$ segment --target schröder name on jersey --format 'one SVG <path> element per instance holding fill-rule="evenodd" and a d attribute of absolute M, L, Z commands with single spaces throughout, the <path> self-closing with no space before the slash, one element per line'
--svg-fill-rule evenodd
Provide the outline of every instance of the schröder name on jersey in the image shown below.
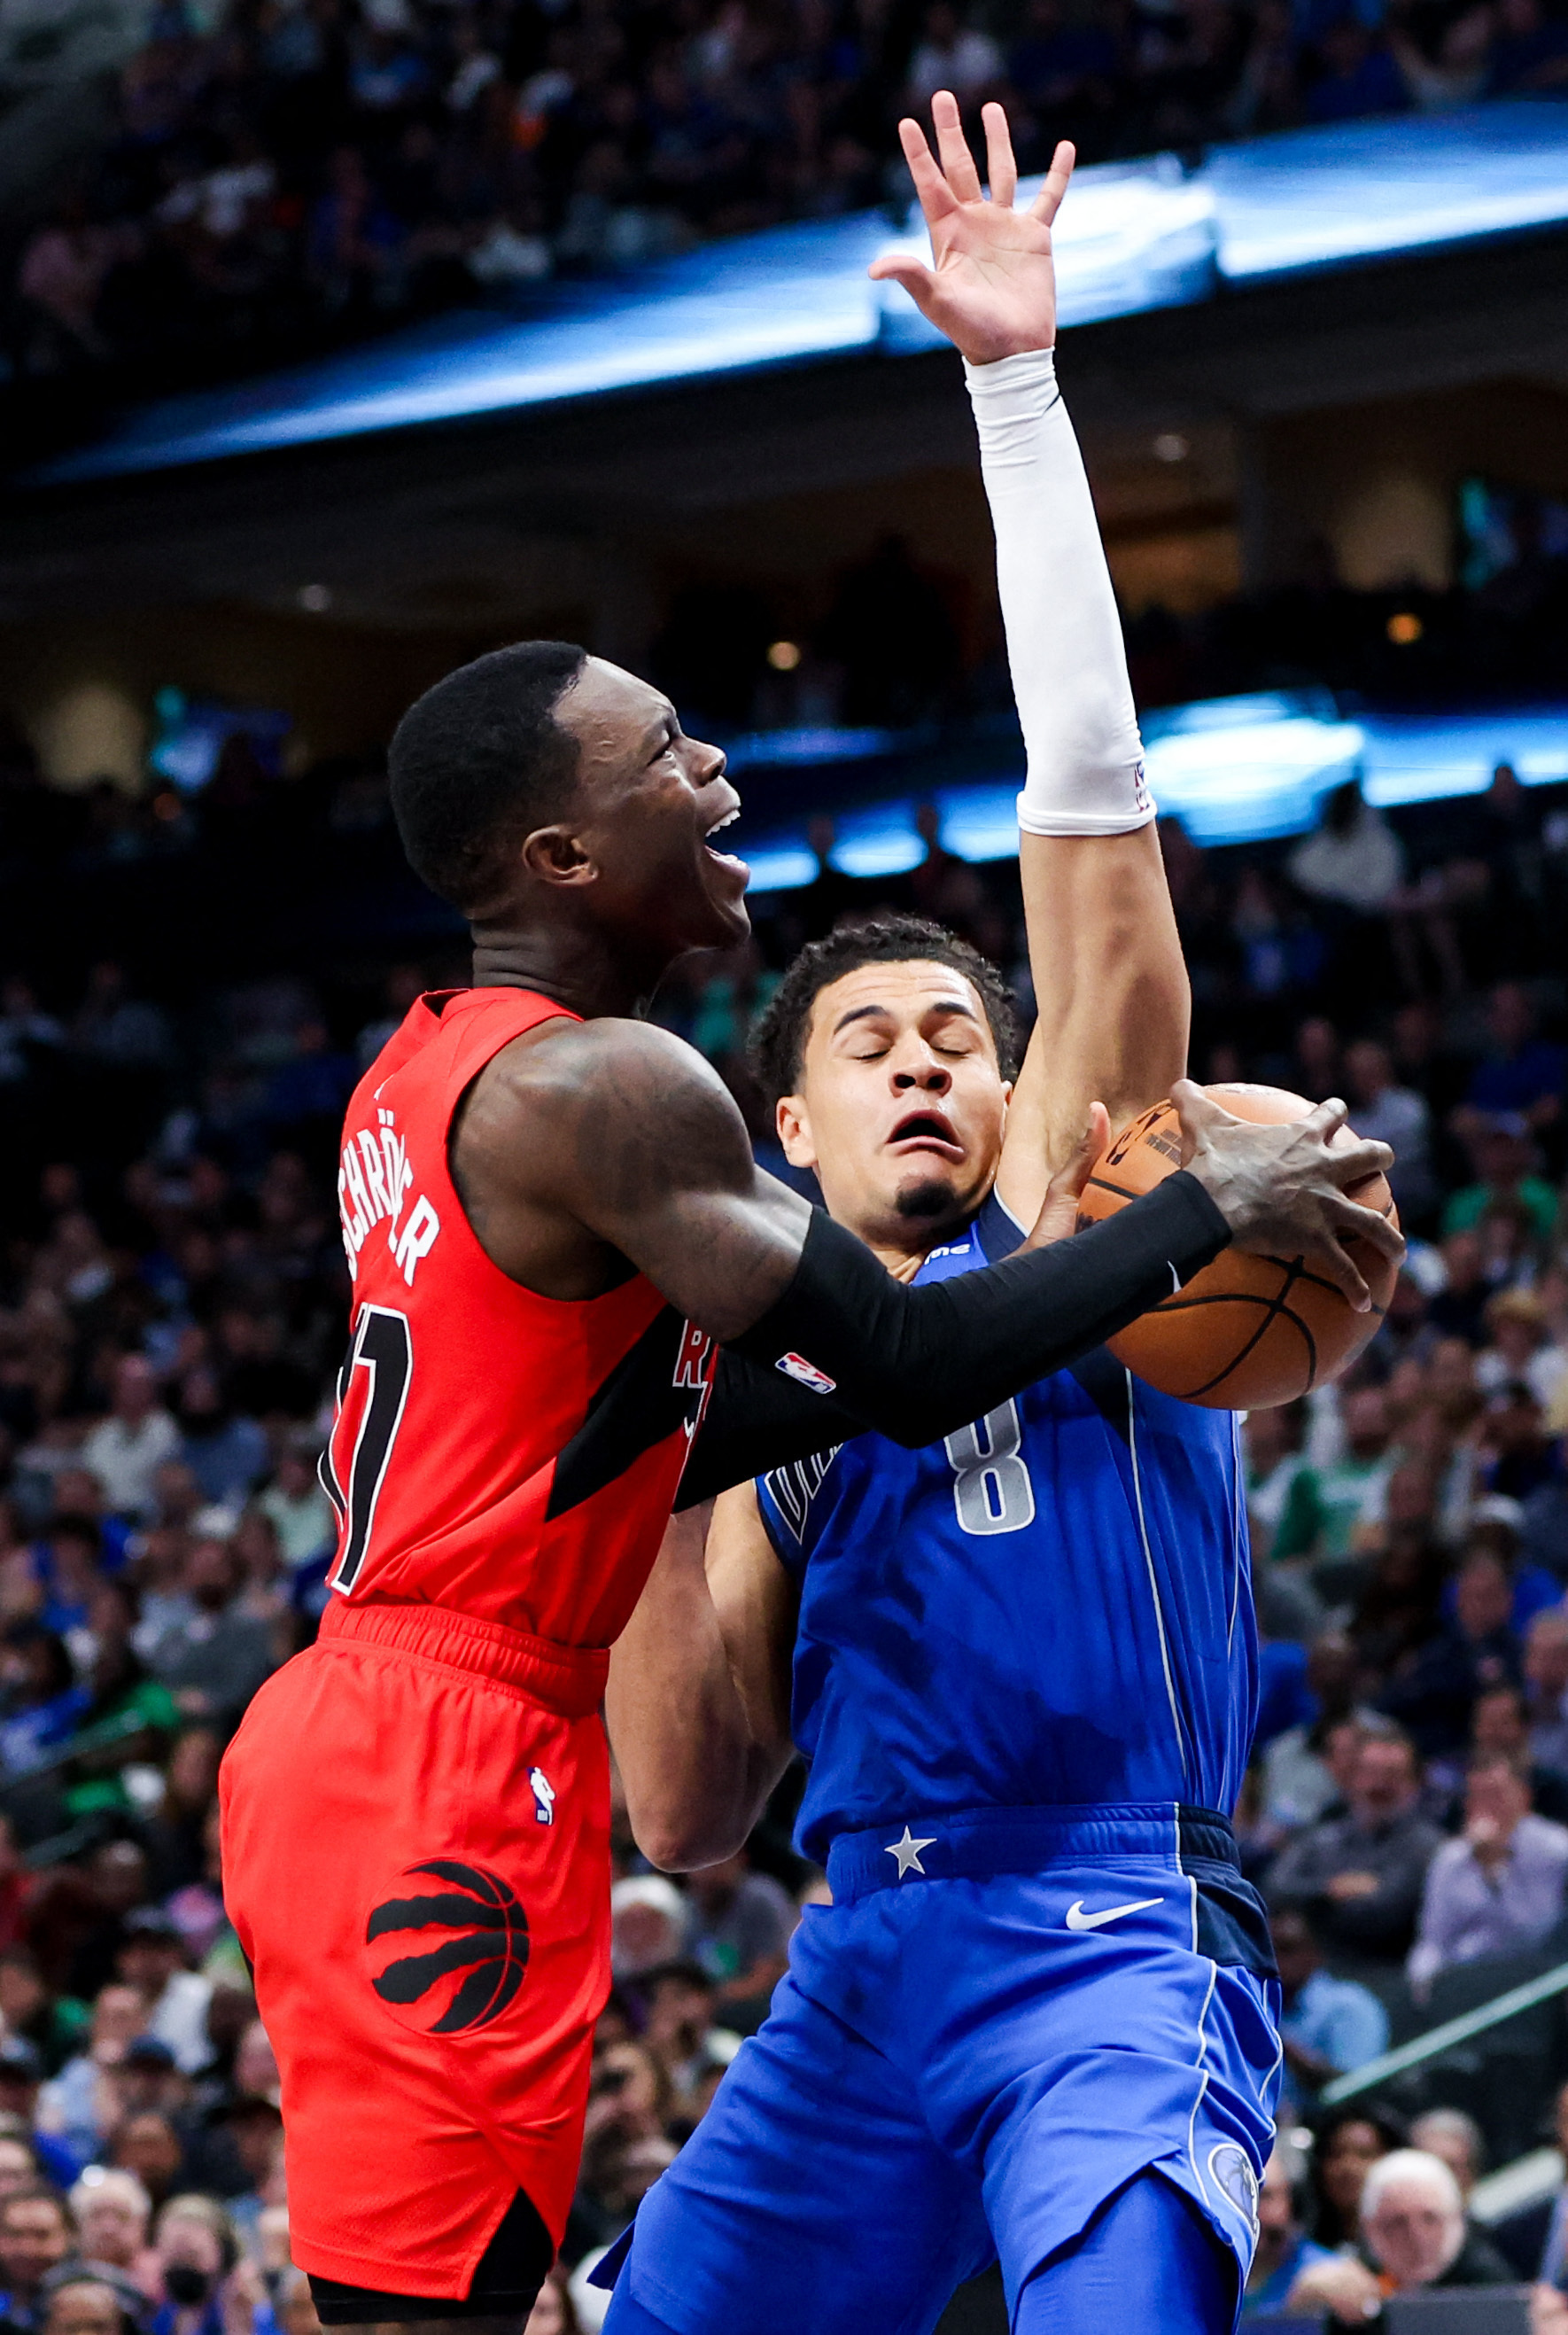
<path fill-rule="evenodd" d="M 357 1278 L 359 1251 L 375 1226 L 385 1220 L 387 1245 L 407 1284 L 411 1287 L 418 1263 L 431 1250 L 440 1231 L 440 1216 L 423 1195 L 418 1197 L 404 1220 L 402 1212 L 414 1181 L 405 1140 L 395 1132 L 392 1112 L 381 1108 L 377 1130 L 363 1129 L 351 1133 L 343 1149 L 337 1186 L 344 1247 L 351 1276 Z"/>
<path fill-rule="evenodd" d="M 837 1381 L 799 1353 L 790 1351 L 777 1360 L 776 1368 L 809 1390 L 821 1394 L 830 1393 L 836 1390 Z"/>

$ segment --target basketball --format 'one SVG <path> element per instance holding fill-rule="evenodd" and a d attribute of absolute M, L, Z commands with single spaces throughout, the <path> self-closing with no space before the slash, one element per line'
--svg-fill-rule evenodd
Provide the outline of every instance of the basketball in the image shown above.
<path fill-rule="evenodd" d="M 1158 1390 L 1200 1406 L 1246 1410 L 1283 1405 L 1344 1371 L 1381 1326 L 1398 1268 L 1366 1243 L 1352 1243 L 1352 1252 L 1372 1293 L 1372 1310 L 1359 1314 L 1309 1255 L 1272 1256 L 1229 1248 L 1176 1294 L 1109 1341 L 1110 1350 L 1134 1374 Z M 1183 1141 L 1176 1107 L 1168 1100 L 1155 1106 L 1117 1136 L 1096 1165 L 1079 1201 L 1079 1227 L 1106 1218 L 1178 1169 Z M 1234 1115 L 1257 1123 L 1284 1123 L 1306 1118 L 1314 1107 L 1300 1096 L 1269 1087 L 1236 1083 L 1205 1090 Z M 1379 1173 L 1347 1188 L 1347 1197 L 1393 1217 L 1395 1206 L 1386 1178 Z M 1336 1138 L 1336 1148 L 1354 1139 L 1347 1128 Z"/>

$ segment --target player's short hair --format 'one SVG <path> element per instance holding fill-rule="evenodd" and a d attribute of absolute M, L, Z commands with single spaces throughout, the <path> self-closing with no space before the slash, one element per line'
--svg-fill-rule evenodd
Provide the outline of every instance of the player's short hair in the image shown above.
<path fill-rule="evenodd" d="M 555 718 L 559 701 L 581 673 L 588 654 L 579 645 L 548 640 L 521 642 L 479 658 L 444 677 L 414 702 L 396 727 L 388 757 L 392 807 L 408 860 L 430 888 L 466 915 L 483 908 L 500 883 L 507 860 L 533 828 L 561 814 L 568 800 L 577 770 L 578 741 Z"/>
<path fill-rule="evenodd" d="M 918 962 L 939 963 L 959 973 L 979 994 L 995 1045 L 1002 1078 L 1015 1078 L 1021 1057 L 1021 1035 L 1016 1000 L 993 964 L 965 941 L 929 920 L 908 915 L 894 915 L 840 928 L 803 948 L 793 961 L 757 1024 L 750 1042 L 751 1064 L 770 1102 L 798 1090 L 813 1005 L 820 992 L 848 974 L 869 964 Z"/>

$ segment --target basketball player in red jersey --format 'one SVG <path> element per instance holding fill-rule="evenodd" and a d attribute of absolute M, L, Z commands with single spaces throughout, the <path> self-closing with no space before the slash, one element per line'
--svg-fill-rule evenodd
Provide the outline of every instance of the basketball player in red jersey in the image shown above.
<path fill-rule="evenodd" d="M 1390 1158 L 1380 1144 L 1327 1150 L 1342 1111 L 1326 1107 L 1302 1129 L 1242 1126 L 1188 1092 L 1189 1168 L 1100 1228 L 927 1290 L 903 1288 L 854 1237 L 755 1168 L 739 1112 L 702 1058 L 634 1013 L 676 956 L 743 935 L 745 868 L 708 841 L 739 807 L 718 751 L 685 738 L 667 701 L 634 678 L 564 644 L 530 643 L 463 667 L 411 709 L 392 748 L 392 804 L 414 868 L 472 922 L 475 987 L 419 1001 L 352 1099 L 338 1182 L 354 1312 L 325 1474 L 342 1522 L 320 1641 L 261 1690 L 225 1759 L 221 1786 L 227 1897 L 282 2071 L 293 2248 L 326 2323 L 515 2318 L 528 2311 L 562 2231 L 576 2176 L 593 2026 L 607 1987 L 607 1763 L 598 1713 L 608 1655 L 649 1572 L 688 1453 L 715 1488 L 818 1444 L 823 1394 L 900 1440 L 924 1444 L 1103 1340 L 1233 1239 L 1324 1248 L 1353 1299 L 1366 1293 L 1340 1235 L 1397 1238 L 1341 1188 Z M 962 1061 L 994 1043 L 963 983 L 941 1005 L 943 1109 L 973 1111 Z M 911 1091 L 909 1206 L 923 1206 L 921 1093 Z M 728 1349 L 702 1434 L 719 1341 Z"/>

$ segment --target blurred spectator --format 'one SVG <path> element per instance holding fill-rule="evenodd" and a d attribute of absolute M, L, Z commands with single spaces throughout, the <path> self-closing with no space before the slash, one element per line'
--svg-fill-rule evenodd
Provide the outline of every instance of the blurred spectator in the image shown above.
<path fill-rule="evenodd" d="M 1476 1700 L 1472 1717 L 1471 1743 L 1473 1759 L 1486 1756 L 1502 1757 L 1516 1768 L 1524 1783 L 1535 1813 L 1560 1824 L 1568 1824 L 1568 1774 L 1532 1761 L 1527 1702 L 1522 1689 L 1506 1686 L 1491 1689 Z"/>
<path fill-rule="evenodd" d="M 205 1827 L 216 1797 L 222 1741 L 210 1726 L 196 1725 L 183 1728 L 168 1753 L 161 1799 L 141 1824 L 141 1838 L 149 1858 L 153 1893 L 162 1899 L 201 1877 L 206 1868 Z"/>
<path fill-rule="evenodd" d="M 131 2173 L 94 2165 L 88 2167 L 71 2192 L 70 2201 L 74 2214 L 80 2251 L 85 2260 L 120 2269 L 150 2298 L 159 2292 L 160 2262 L 147 2241 L 152 2204 L 146 2190 Z"/>
<path fill-rule="evenodd" d="M 71 1042 L 81 1053 L 102 1066 L 137 1071 L 161 1068 L 171 1059 L 171 1038 L 166 1016 L 155 1003 L 135 997 L 123 966 L 104 960 L 92 966 L 83 1000 L 71 1026 Z"/>
<path fill-rule="evenodd" d="M 1306 90 L 1307 117 L 1321 123 L 1399 111 L 1407 102 L 1403 80 L 1387 47 L 1354 15 L 1344 14 L 1330 24 L 1318 44 L 1323 70 Z"/>
<path fill-rule="evenodd" d="M 1002 58 L 997 44 L 988 34 L 964 23 L 949 0 L 935 0 L 925 11 L 924 36 L 911 59 L 908 82 L 908 102 L 915 109 L 924 110 L 936 90 L 951 90 L 962 104 L 1002 80 Z"/>
<path fill-rule="evenodd" d="M 1448 2166 L 1435 2156 L 1411 2147 L 1398 2149 L 1381 2157 L 1368 2172 L 1361 2202 L 1361 2233 L 1366 2260 L 1342 2258 L 1310 2266 L 1300 2275 L 1289 2301 L 1293 2315 L 1327 2308 L 1336 2324 L 1380 2323 L 1383 2297 L 1433 2288 L 1472 2287 L 1510 2283 L 1507 2265 L 1482 2236 L 1467 2229 L 1459 2191 Z"/>
<path fill-rule="evenodd" d="M 1286 1909 L 1273 1916 L 1271 1925 L 1283 2001 L 1281 2031 L 1284 2045 L 1280 2117 L 1300 2112 L 1326 2083 L 1379 2057 L 1389 2046 L 1388 2013 L 1371 1991 L 1353 1981 L 1336 1979 L 1323 1970 L 1321 1948 L 1302 1912 Z"/>
<path fill-rule="evenodd" d="M 131 2282 L 117 2276 L 112 2270 L 95 2262 L 89 2265 L 63 2264 L 45 2280 L 42 2293 L 44 2312 L 41 2322 L 44 2335 L 140 2335 L 144 2315 L 141 2297 Z"/>
<path fill-rule="evenodd" d="M 684 1950 L 687 1916 L 686 1904 L 675 1884 L 663 1875 L 650 1874 L 615 1881 L 611 1893 L 612 1936 L 612 1967 L 617 1982 L 676 1961 Z"/>
<path fill-rule="evenodd" d="M 139 1354 L 121 1355 L 114 1369 L 110 1415 L 88 1435 L 82 1448 L 82 1460 L 102 1484 L 106 1500 L 113 1512 L 140 1519 L 152 1509 L 154 1478 L 160 1465 L 177 1456 L 181 1438 L 173 1419 L 159 1403 L 157 1381 L 147 1361 Z"/>
<path fill-rule="evenodd" d="M 1478 1228 L 1494 1210 L 1516 1203 L 1528 1226 L 1542 1239 L 1550 1238 L 1558 1212 L 1558 1196 L 1553 1187 L 1539 1173 L 1536 1148 L 1524 1119 L 1517 1114 L 1488 1114 L 1476 1111 L 1463 1121 L 1476 1179 L 1452 1194 L 1444 1206 L 1441 1223 L 1445 1236 Z"/>
<path fill-rule="evenodd" d="M 46 1762 L 51 1749 L 74 1734 L 91 1702 L 90 1691 L 79 1681 L 67 1648 L 60 1635 L 34 1623 L 21 1623 L 7 1630 L 0 1645 L 0 1775 L 17 1778 Z"/>
<path fill-rule="evenodd" d="M 1336 1558 L 1350 1554 L 1360 1531 L 1386 1488 L 1396 1464 L 1387 1395 L 1382 1388 L 1367 1386 L 1348 1394 L 1341 1408 L 1342 1451 L 1328 1464 L 1302 1468 L 1274 1540 L 1273 1554 L 1277 1562 L 1302 1555 Z"/>
<path fill-rule="evenodd" d="M 1568 1049 L 1542 1040 L 1535 1032 L 1535 1012 L 1528 991 L 1519 983 L 1505 982 L 1494 988 L 1488 1003 L 1488 1047 L 1472 1078 L 1466 1097 L 1466 1110 L 1492 1120 L 1518 1119 L 1534 1135 L 1556 1126 L 1562 1117 L 1568 1078 Z"/>
<path fill-rule="evenodd" d="M 74 2180 L 82 2164 L 63 2140 L 42 2129 L 37 2123 L 37 2107 L 44 2074 L 44 2061 L 36 2046 L 22 2036 L 7 2036 L 0 2039 L 0 2115 L 16 2117 L 31 2130 L 30 2146 L 42 2174 L 63 2188 Z"/>
<path fill-rule="evenodd" d="M 1568 1775 L 1568 1711 L 1563 1705 L 1568 1693 L 1568 1612 L 1559 1608 L 1538 1613 L 1528 1627 L 1524 1660 L 1524 1683 L 1530 1723 L 1529 1751 L 1534 1764 L 1557 1774 Z"/>
<path fill-rule="evenodd" d="M 1427 1877 L 1416 1942 L 1409 1956 L 1409 1976 L 1418 1989 L 1445 1969 L 1482 1957 L 1516 1952 L 1541 1942 L 1562 1918 L 1568 1872 L 1568 1828 L 1531 1813 L 1528 1786 L 1515 1766 L 1500 1754 L 1484 1754 L 1473 1764 L 1466 1787 L 1465 1832 L 1437 1850 Z"/>
<path fill-rule="evenodd" d="M 1332 2111 L 1319 2124 L 1311 2170 L 1315 2205 L 1312 2235 L 1323 2248 L 1341 2249 L 1353 2243 L 1359 2233 L 1361 2198 L 1368 2175 L 1376 2162 L 1405 2144 L 1404 2131 L 1376 2107 L 1357 2102 Z"/>
<path fill-rule="evenodd" d="M 152 2318 L 150 2335 L 226 2335 L 222 2301 L 224 2288 L 239 2263 L 241 2250 L 228 2215 L 215 2200 L 198 2192 L 171 2197 L 159 2214 L 154 2236 L 164 2301 Z"/>
<path fill-rule="evenodd" d="M 45 2277 L 73 2253 L 75 2235 L 68 2206 L 57 2191 L 42 2184 L 16 2189 L 0 2202 L 0 2316 L 15 2329 L 31 2330 L 40 2328 L 43 2320 L 42 2290 Z"/>
<path fill-rule="evenodd" d="M 1544 1412 L 1549 1412 L 1568 1367 L 1568 1357 L 1551 1340 L 1549 1318 L 1544 1303 L 1533 1291 L 1516 1287 L 1502 1290 L 1487 1303 L 1485 1318 L 1491 1342 L 1476 1358 L 1476 1383 L 1489 1396 L 1518 1382 L 1525 1385 Z"/>
<path fill-rule="evenodd" d="M 1520 1651 L 1513 1626 L 1514 1586 L 1504 1563 L 1483 1547 L 1466 1556 L 1455 1583 L 1453 1617 L 1420 1648 L 1379 1699 L 1381 1710 L 1406 1728 L 1419 1749 L 1427 1756 L 1456 1750 L 1466 1741 L 1476 1697 L 1499 1685 L 1517 1683 L 1520 1676 Z"/>
<path fill-rule="evenodd" d="M 256 1420 L 233 1414 L 227 1405 L 214 1371 L 203 1366 L 187 1373 L 179 1392 L 179 1458 L 195 1478 L 205 1498 L 218 1507 L 237 1508 L 267 1469 L 270 1451 L 264 1430 Z"/>
<path fill-rule="evenodd" d="M 1257 2205 L 1257 2242 L 1243 2299 L 1242 2320 L 1280 2315 L 1303 2271 L 1332 2258 L 1328 2249 L 1315 2243 L 1305 2233 L 1303 2220 L 1307 2186 L 1305 2171 L 1298 2150 L 1289 2142 L 1277 2137 L 1263 2173 Z"/>
<path fill-rule="evenodd" d="M 147 1999 L 138 1988 L 118 1982 L 103 1987 L 94 2002 L 84 2050 L 69 2059 L 55 2077 L 44 2086 L 36 2109 L 40 2129 L 56 2136 L 80 2163 L 94 2161 L 122 2113 L 121 2101 L 111 2077 L 123 2063 L 130 2046 L 142 2032 L 147 2013 Z"/>
<path fill-rule="evenodd" d="M 1373 1041 L 1360 1041 L 1347 1050 L 1345 1065 L 1352 1123 L 1359 1135 L 1389 1143 L 1397 1155 L 1389 1179 L 1402 1221 L 1408 1227 L 1424 1221 L 1432 1214 L 1439 1195 L 1430 1159 L 1430 1111 L 1418 1090 L 1397 1083 L 1391 1053 L 1386 1046 Z"/>
<path fill-rule="evenodd" d="M 1367 2252 L 1395 2291 L 1510 2283 L 1508 2267 L 1486 2239 L 1466 2228 L 1460 2189 L 1447 2162 L 1412 2146 L 1384 2157 L 1369 2171 L 1361 2203 L 1361 2224 Z"/>
<path fill-rule="evenodd" d="M 643 2040 L 667 2075 L 675 2101 L 691 2127 L 694 2127 L 710 2095 L 709 2078 L 732 2058 L 739 2039 L 724 2029 L 715 2035 L 716 1983 L 708 1971 L 696 1962 L 682 1962 L 651 1973 L 642 1988 L 645 2010 Z"/>
<path fill-rule="evenodd" d="M 142 1996 L 149 2006 L 144 2032 L 168 2047 L 178 2067 L 189 2074 L 201 2070 L 210 2055 L 206 2029 L 212 1991 L 211 1981 L 186 1968 L 183 1943 L 177 1924 L 168 1913 L 155 1906 L 141 1906 L 126 1915 L 118 1964 L 121 1978 Z"/>
<path fill-rule="evenodd" d="M 1414 1748 L 1403 1735 L 1373 1736 L 1364 1739 L 1357 1754 L 1345 1815 L 1324 1817 L 1287 1843 L 1267 1875 L 1266 1892 L 1271 1906 L 1303 1910 L 1341 1955 L 1392 1963 L 1409 1951 L 1427 1869 L 1441 1841 L 1437 1827 L 1420 1813 L 1420 1773 Z"/>
<path fill-rule="evenodd" d="M 1495 2225 L 1494 2235 L 1498 2247 L 1522 2277 L 1538 2277 L 1554 2286 L 1561 2286 L 1568 2273 L 1568 2180 L 1560 2179 L 1553 2193 L 1515 2209 Z M 1553 2103 L 1554 2138 L 1563 2167 L 1568 2171 L 1568 2084 L 1558 2088 Z"/>
<path fill-rule="evenodd" d="M 335 1544 L 336 1520 L 315 1470 L 319 1447 L 312 1432 L 303 1429 L 291 1436 L 278 1459 L 273 1480 L 260 1495 L 258 1505 L 276 1529 L 284 1563 L 295 1574 L 324 1559 Z"/>
<path fill-rule="evenodd" d="M 1457 2108 L 1437 2108 L 1415 2119 L 1410 2127 L 1410 2146 L 1437 2156 L 1450 2169 L 1467 2213 L 1471 2195 L 1486 2167 L 1484 2137 L 1475 2119 Z"/>
<path fill-rule="evenodd" d="M 279 1662 L 276 1622 L 267 1613 L 249 1611 L 241 1596 L 231 1541 L 214 1532 L 195 1539 L 185 1565 L 184 1582 L 195 1611 L 182 1625 L 167 1633 L 151 1652 L 150 1662 L 183 1712 L 194 1719 L 211 1720 L 228 1729 L 237 1720 L 252 1695 Z"/>
<path fill-rule="evenodd" d="M 1268 1746 L 1263 1763 L 1264 1810 L 1270 1821 L 1286 1832 L 1312 1823 L 1345 1800 L 1352 1768 L 1369 1720 L 1376 1716 L 1355 1701 L 1361 1669 L 1353 1644 L 1341 1633 L 1324 1633 L 1314 1640 L 1308 1652 L 1304 1681 L 1318 1705 L 1317 1718 L 1285 1730 Z"/>
<path fill-rule="evenodd" d="M 1403 880 L 1406 858 L 1397 838 L 1381 814 L 1363 799 L 1358 781 L 1351 781 L 1337 789 L 1327 799 L 1317 832 L 1293 848 L 1289 864 L 1291 877 L 1300 889 L 1312 897 L 1369 916 L 1387 906 Z M 1331 29 L 1326 47 L 1340 36 L 1340 28 Z"/>
<path fill-rule="evenodd" d="M 798 1916 L 789 1893 L 773 1877 L 751 1870 L 745 1852 L 690 1875 L 691 1909 L 687 1951 L 717 1981 L 716 2001 L 721 2005 L 764 2003 L 786 1967 L 788 1946 Z"/>
<path fill-rule="evenodd" d="M 185 2152 L 179 2135 L 169 2117 L 156 2111 L 144 2110 L 127 2117 L 111 2136 L 110 2157 L 112 2166 L 134 2173 L 156 2206 L 170 2195 L 183 2166 Z"/>

